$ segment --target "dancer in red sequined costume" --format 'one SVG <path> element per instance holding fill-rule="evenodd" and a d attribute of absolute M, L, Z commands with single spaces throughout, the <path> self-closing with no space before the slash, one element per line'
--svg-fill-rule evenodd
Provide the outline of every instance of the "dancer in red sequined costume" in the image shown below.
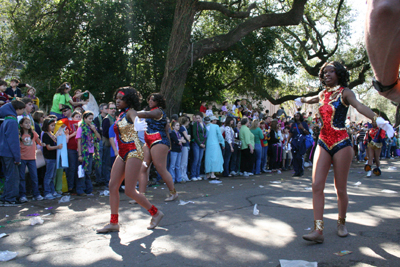
<path fill-rule="evenodd" d="M 367 143 L 368 159 L 368 164 L 366 164 L 364 169 L 367 173 L 367 177 L 370 177 L 372 172 L 377 176 L 381 175 L 380 164 L 380 156 L 382 148 L 383 143 L 382 142 L 386 135 L 386 132 L 382 129 L 380 129 L 375 122 L 372 123 L 372 128 L 367 132 L 366 137 L 368 144 Z M 372 169 L 373 159 L 375 159 L 376 168 Z"/>
<path fill-rule="evenodd" d="M 138 116 L 141 118 L 145 118 L 148 125 L 148 127 L 145 133 L 145 140 L 146 144 L 143 146 L 144 156 L 144 161 L 140 171 L 139 192 L 144 193 L 146 189 L 148 179 L 148 170 L 151 163 L 153 163 L 157 171 L 169 189 L 170 194 L 164 201 L 172 201 L 178 198 L 178 194 L 175 189 L 173 180 L 171 175 L 167 169 L 167 158 L 170 148 L 170 141 L 169 134 L 170 126 L 167 120 L 166 114 L 164 110 L 166 107 L 165 98 L 159 93 L 153 93 L 148 98 L 148 106 L 145 111 L 138 112 Z"/>
<path fill-rule="evenodd" d="M 338 202 L 339 217 L 338 220 L 338 235 L 345 238 L 348 234 L 345 224 L 346 213 L 348 205 L 347 182 L 350 167 L 353 157 L 353 151 L 349 137 L 345 128 L 345 123 L 347 111 L 350 105 L 357 109 L 358 112 L 373 120 L 376 117 L 373 111 L 359 102 L 352 91 L 346 87 L 349 80 L 349 74 L 346 68 L 338 62 L 331 62 L 323 65 L 320 71 L 319 76 L 321 82 L 325 87 L 318 96 L 296 99 L 296 102 L 299 102 L 311 104 L 318 103 L 320 116 L 323 125 L 320 132 L 320 140 L 316 149 L 312 174 L 313 205 L 314 217 L 314 229 L 309 234 L 302 236 L 306 240 L 321 243 L 324 241 L 323 230 L 323 217 L 325 197 L 324 196 L 324 189 L 331 163 L 333 163 L 334 179 Z"/>
<path fill-rule="evenodd" d="M 117 109 L 120 109 L 122 112 L 115 123 L 114 129 L 119 147 L 119 152 L 111 171 L 111 175 L 109 185 L 109 190 L 110 194 L 109 198 L 111 211 L 111 218 L 110 223 L 105 225 L 103 228 L 97 229 L 97 233 L 103 233 L 119 231 L 118 217 L 119 203 L 120 199 L 119 194 L 119 189 L 122 182 L 125 178 L 125 194 L 129 197 L 133 199 L 144 208 L 149 211 L 152 218 L 148 229 L 154 229 L 165 215 L 151 204 L 143 194 L 139 194 L 135 188 L 139 178 L 139 173 L 142 163 L 144 155 L 138 136 L 137 131 L 145 130 L 147 125 L 144 121 L 140 121 L 136 111 L 140 109 L 141 96 L 134 88 L 130 87 L 118 88 L 115 94 L 116 104 Z"/>

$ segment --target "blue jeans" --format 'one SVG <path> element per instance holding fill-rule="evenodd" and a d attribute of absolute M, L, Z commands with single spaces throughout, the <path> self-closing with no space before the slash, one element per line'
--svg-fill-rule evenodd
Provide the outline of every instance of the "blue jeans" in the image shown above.
<path fill-rule="evenodd" d="M 193 142 L 192 145 L 193 156 L 193 160 L 191 168 L 191 178 L 196 178 L 200 176 L 200 171 L 201 163 L 203 156 L 204 152 L 204 148 L 201 148 L 197 143 Z"/>
<path fill-rule="evenodd" d="M 56 159 L 45 159 L 46 163 L 46 171 L 44 179 L 44 196 L 46 196 L 48 194 L 54 194 L 55 192 L 54 182 L 54 178 L 56 174 Z"/>
<path fill-rule="evenodd" d="M 262 147 L 261 163 L 261 169 L 267 169 L 266 163 L 267 163 L 268 150 L 268 146 L 264 146 L 266 147 Z"/>
<path fill-rule="evenodd" d="M 231 152 L 231 147 L 228 142 L 225 141 L 225 148 L 223 152 L 224 153 L 223 155 L 224 161 L 223 168 L 224 168 L 223 172 L 223 176 L 227 177 L 229 174 L 229 170 L 230 160 L 233 152 Z M 232 146 L 234 145 L 233 143 Z"/>
<path fill-rule="evenodd" d="M 101 182 L 103 182 L 107 184 L 109 183 L 111 170 L 110 164 L 111 156 L 110 152 L 111 146 L 105 146 L 103 142 L 103 148 L 102 155 L 101 160 L 102 158 L 102 177 Z"/>
<path fill-rule="evenodd" d="M 359 142 L 358 145 L 359 152 L 358 157 L 358 161 L 363 161 L 365 156 L 365 144 L 364 146 L 363 142 Z"/>
<path fill-rule="evenodd" d="M 174 182 L 180 182 L 182 181 L 181 172 L 181 168 L 180 170 L 182 154 L 181 152 L 175 152 L 171 151 L 170 154 L 170 160 L 169 171 L 171 175 Z"/>
<path fill-rule="evenodd" d="M 10 157 L 0 157 L 1 158 L 3 173 L 5 177 L 5 180 L 3 193 L 1 196 L 1 200 L 4 201 L 8 201 L 12 202 L 17 200 L 16 199 L 19 195 L 19 172 L 18 167 L 14 162 L 14 158 Z"/>
<path fill-rule="evenodd" d="M 254 152 L 256 157 L 255 165 L 254 163 L 253 170 L 254 174 L 260 174 L 261 170 L 261 165 L 262 149 L 261 144 L 255 144 L 254 148 Z"/>
<path fill-rule="evenodd" d="M 50 115 L 55 115 L 57 118 L 59 120 L 63 118 L 63 114 L 59 114 L 54 112 L 50 112 Z"/>
<path fill-rule="evenodd" d="M 77 194 L 81 194 L 84 193 L 88 194 L 92 193 L 93 189 L 93 188 L 90 176 L 91 176 L 92 170 L 93 160 L 93 156 L 92 152 L 89 156 L 87 168 L 87 171 L 85 171 L 85 177 L 83 178 L 78 178 L 77 189 L 76 187 Z"/>
<path fill-rule="evenodd" d="M 188 180 L 187 170 L 188 164 L 188 160 L 190 147 L 188 146 L 183 146 L 182 149 L 181 165 L 180 168 L 181 172 L 181 176 L 183 180 Z"/>
<path fill-rule="evenodd" d="M 96 183 L 100 183 L 103 182 L 102 179 L 102 165 L 103 147 L 103 143 L 101 140 L 99 143 L 99 157 L 100 157 L 98 165 L 95 171 L 95 172 L 96 180 L 95 178 Z"/>
<path fill-rule="evenodd" d="M 38 189 L 38 180 L 37 171 L 36 160 L 21 160 L 21 164 L 19 166 L 19 173 L 20 177 L 19 186 L 19 197 L 26 197 L 26 184 L 25 177 L 26 177 L 25 170 L 27 166 L 28 168 L 30 177 L 33 196 L 36 197 L 40 195 L 40 193 Z"/>
<path fill-rule="evenodd" d="M 69 167 L 66 171 L 67 180 L 68 186 L 68 190 L 72 190 L 75 186 L 76 189 L 76 185 L 78 180 L 78 169 L 79 163 L 78 158 L 78 154 L 77 150 L 68 149 L 68 157 Z"/>
<path fill-rule="evenodd" d="M 295 172 L 295 175 L 302 175 L 304 174 L 303 163 L 303 154 L 298 153 L 294 153 L 292 149 L 293 161 L 293 168 Z"/>
<path fill-rule="evenodd" d="M 230 170 L 235 172 L 239 172 L 240 170 L 241 151 L 240 147 L 237 144 L 233 144 L 234 151 L 231 156 L 231 161 Z"/>

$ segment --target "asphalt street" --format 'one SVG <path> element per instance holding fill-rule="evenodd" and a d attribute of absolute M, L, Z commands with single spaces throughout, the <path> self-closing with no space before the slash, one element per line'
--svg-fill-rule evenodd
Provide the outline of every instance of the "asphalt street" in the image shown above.
<path fill-rule="evenodd" d="M 129 198 L 121 193 L 120 218 L 121 229 L 119 233 L 96 234 L 95 230 L 110 220 L 109 199 L 96 193 L 94 197 L 72 197 L 71 201 L 59 204 L 57 200 L 32 201 L 17 207 L 0 207 L 0 232 L 9 235 L 0 239 L 0 251 L 15 251 L 19 255 L 11 261 L 0 263 L 1 266 L 274 266 L 280 266 L 279 259 L 317 262 L 319 266 L 400 266 L 400 187 L 399 180 L 400 160 L 383 160 L 382 176 L 366 178 L 362 164 L 353 163 L 350 171 L 348 184 L 349 204 L 346 224 L 350 234 L 347 238 L 339 238 L 336 233 L 337 207 L 333 179 L 333 170 L 329 174 L 325 192 L 325 242 L 320 244 L 304 241 L 301 236 L 309 231 L 313 224 L 311 177 L 311 169 L 306 169 L 304 177 L 294 178 L 291 171 L 248 177 L 221 178 L 222 184 L 210 184 L 208 180 L 175 185 L 180 196 L 177 201 L 167 203 L 163 201 L 168 192 L 166 185 L 148 188 L 147 195 L 150 201 L 164 212 L 165 216 L 156 230 L 146 230 L 150 220 L 149 213 L 139 206 L 129 203 Z M 44 220 L 44 224 L 31 226 L 29 220 L 36 212 Z M 333 254 L 347 249 L 351 254 L 340 256 Z M 259 212 L 258 216 L 253 214 L 255 203 Z M 191 202 L 181 205 L 179 201 Z"/>

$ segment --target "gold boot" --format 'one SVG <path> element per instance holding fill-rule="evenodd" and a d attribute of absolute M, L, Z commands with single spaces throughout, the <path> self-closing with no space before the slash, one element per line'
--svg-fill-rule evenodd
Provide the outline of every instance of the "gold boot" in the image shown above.
<path fill-rule="evenodd" d="M 318 230 L 322 232 L 324 227 L 324 223 L 323 220 L 314 220 L 314 230 L 312 230 L 309 234 L 303 235 L 303 239 L 309 241 L 313 241 L 317 243 L 323 243 L 324 239 L 324 236 L 317 231 Z"/>
<path fill-rule="evenodd" d="M 170 192 L 170 196 L 165 199 L 166 203 L 167 202 L 173 201 L 178 198 L 178 192 L 177 194 L 176 189 L 175 189 L 171 191 Z"/>
<path fill-rule="evenodd" d="M 339 216 L 337 224 L 337 232 L 338 236 L 342 237 L 346 237 L 348 234 L 347 227 L 346 229 L 345 222 L 345 218 L 342 218 Z"/>

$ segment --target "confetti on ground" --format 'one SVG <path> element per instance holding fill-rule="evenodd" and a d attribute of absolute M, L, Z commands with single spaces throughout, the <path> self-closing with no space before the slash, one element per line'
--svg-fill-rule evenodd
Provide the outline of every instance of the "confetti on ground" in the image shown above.
<path fill-rule="evenodd" d="M 343 256 L 349 254 L 353 253 L 351 252 L 353 251 L 344 250 L 339 252 L 333 253 L 338 256 Z"/>

